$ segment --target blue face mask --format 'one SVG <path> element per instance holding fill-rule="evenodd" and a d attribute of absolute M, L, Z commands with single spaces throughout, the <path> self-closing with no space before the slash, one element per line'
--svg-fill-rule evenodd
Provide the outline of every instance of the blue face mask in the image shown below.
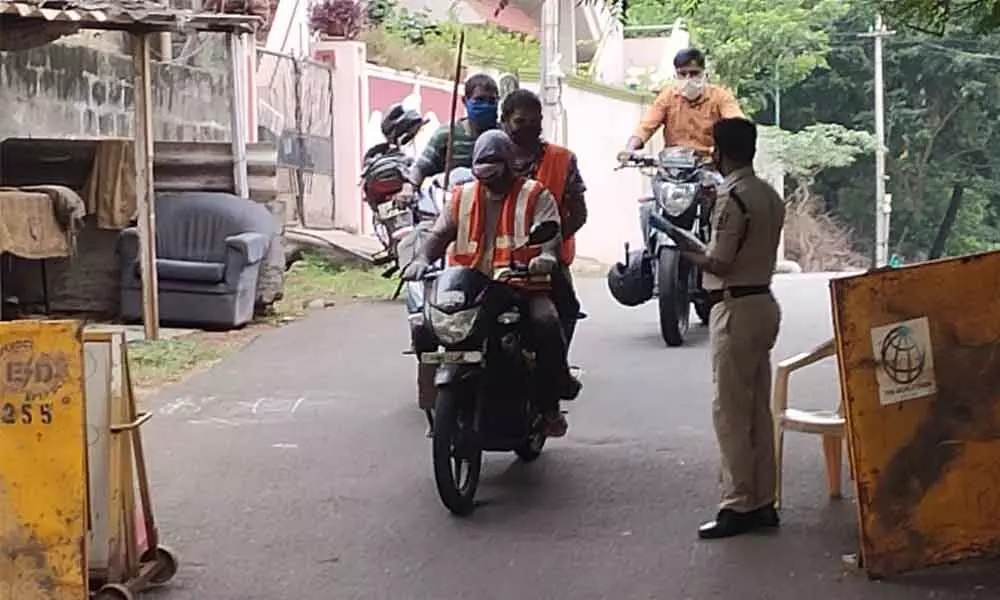
<path fill-rule="evenodd" d="M 492 100 L 481 98 L 469 99 L 464 101 L 467 116 L 471 122 L 481 129 L 486 129 L 495 127 L 497 122 L 497 103 Z"/>

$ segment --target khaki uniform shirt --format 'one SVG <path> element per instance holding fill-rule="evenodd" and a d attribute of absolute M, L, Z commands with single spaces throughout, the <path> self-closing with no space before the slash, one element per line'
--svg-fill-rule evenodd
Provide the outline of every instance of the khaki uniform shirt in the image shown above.
<path fill-rule="evenodd" d="M 774 271 L 785 212 L 783 200 L 770 184 L 759 178 L 750 166 L 730 173 L 720 186 L 712 214 L 712 237 L 707 253 L 709 257 L 732 265 L 725 277 L 704 272 L 704 289 L 717 290 L 733 287 L 770 285 Z M 737 194 L 745 206 L 746 213 L 732 197 Z"/>

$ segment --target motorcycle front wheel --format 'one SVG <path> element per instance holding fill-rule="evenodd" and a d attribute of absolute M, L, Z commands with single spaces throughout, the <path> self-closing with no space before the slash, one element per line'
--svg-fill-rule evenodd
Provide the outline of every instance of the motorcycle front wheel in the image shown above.
<path fill-rule="evenodd" d="M 689 293 L 687 279 L 680 276 L 680 254 L 674 248 L 664 248 L 659 253 L 657 263 L 658 304 L 661 335 L 667 346 L 674 347 L 682 345 L 688 332 L 690 321 Z"/>
<path fill-rule="evenodd" d="M 479 482 L 482 463 L 482 452 L 472 427 L 472 414 L 464 409 L 471 409 L 472 403 L 466 403 L 463 407 L 458 391 L 449 387 L 439 388 L 436 404 L 433 437 L 433 462 L 436 487 L 443 504 L 455 515 L 466 516 L 475 509 L 475 496 Z"/>

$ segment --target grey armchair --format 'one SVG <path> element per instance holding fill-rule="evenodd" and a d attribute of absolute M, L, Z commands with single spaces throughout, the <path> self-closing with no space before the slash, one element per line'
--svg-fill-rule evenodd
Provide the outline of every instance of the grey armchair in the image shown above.
<path fill-rule="evenodd" d="M 230 194 L 206 192 L 157 193 L 155 200 L 158 291 L 160 322 L 231 328 L 240 326 L 252 320 L 260 266 L 279 230 L 274 218 L 264 206 Z M 121 231 L 118 246 L 121 288 L 120 312 L 123 320 L 133 322 L 143 319 L 138 233 L 134 226 Z"/>

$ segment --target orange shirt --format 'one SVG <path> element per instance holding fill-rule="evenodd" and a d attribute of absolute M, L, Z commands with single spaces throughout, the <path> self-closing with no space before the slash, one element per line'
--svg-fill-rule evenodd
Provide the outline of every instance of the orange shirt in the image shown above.
<path fill-rule="evenodd" d="M 688 100 L 672 85 L 661 90 L 633 135 L 646 143 L 660 126 L 664 126 L 663 133 L 666 147 L 677 146 L 689 147 L 706 154 L 710 154 L 713 144 L 712 127 L 718 121 L 724 118 L 745 117 L 736 99 L 728 89 L 714 84 L 708 84 L 703 94 L 693 102 Z"/>

